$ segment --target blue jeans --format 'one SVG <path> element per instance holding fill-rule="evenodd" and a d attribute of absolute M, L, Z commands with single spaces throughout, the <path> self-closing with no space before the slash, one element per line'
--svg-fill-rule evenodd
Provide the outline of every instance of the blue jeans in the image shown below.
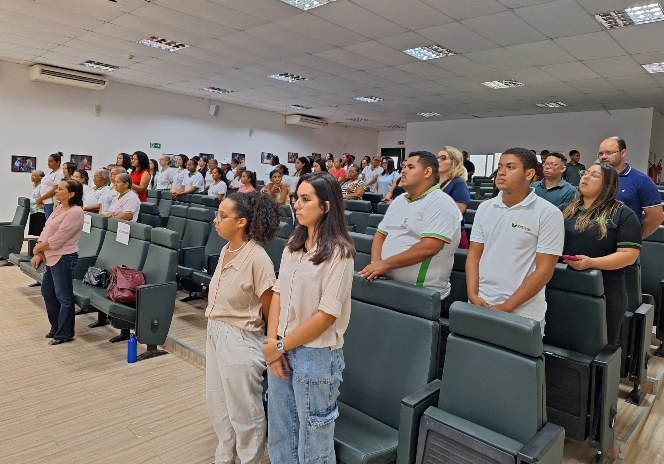
<path fill-rule="evenodd" d="M 78 256 L 77 252 L 72 254 L 63 255 L 54 266 L 46 266 L 46 271 L 43 277 L 41 288 L 41 292 L 45 303 L 48 319 L 51 325 L 50 333 L 54 335 L 54 339 L 68 340 L 74 337 L 75 316 L 74 311 L 73 278 L 73 274 Z"/>
<path fill-rule="evenodd" d="M 288 464 L 302 464 L 306 463 L 335 464 L 336 460 L 334 449 L 334 421 L 339 415 L 336 401 L 339 393 L 339 387 L 342 380 L 342 372 L 345 366 L 342 349 L 316 348 L 300 347 L 286 353 L 291 370 L 286 372 L 287 379 L 280 379 L 268 374 L 268 450 L 271 463 Z"/>
<path fill-rule="evenodd" d="M 46 220 L 52 214 L 54 207 L 53 203 L 45 203 L 44 206 L 44 213 Z"/>

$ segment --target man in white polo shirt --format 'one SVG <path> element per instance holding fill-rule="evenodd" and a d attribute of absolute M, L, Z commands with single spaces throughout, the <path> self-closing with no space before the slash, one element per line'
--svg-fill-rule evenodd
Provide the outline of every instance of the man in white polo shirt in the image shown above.
<path fill-rule="evenodd" d="M 372 280 L 384 275 L 406 283 L 429 288 L 439 291 L 441 295 L 441 312 L 447 308 L 446 299 L 450 292 L 449 280 L 455 253 L 459 245 L 461 216 L 460 211 L 450 196 L 440 190 L 438 182 L 438 159 L 433 153 L 421 151 L 411 153 L 401 173 L 401 185 L 407 193 L 397 197 L 390 205 L 374 236 L 372 247 L 372 262 L 359 273 L 364 278 Z"/>
<path fill-rule="evenodd" d="M 470 239 L 470 246 L 466 262 L 466 277 L 468 298 L 471 303 L 506 312 L 510 312 L 540 321 L 543 333 L 546 308 L 545 287 L 552 276 L 558 259 L 562 252 L 564 243 L 564 223 L 562 214 L 558 208 L 535 194 L 530 184 L 536 173 L 537 159 L 531 151 L 524 148 L 512 148 L 501 154 L 496 177 L 496 186 L 500 191 L 498 196 L 480 204 L 476 213 Z"/>

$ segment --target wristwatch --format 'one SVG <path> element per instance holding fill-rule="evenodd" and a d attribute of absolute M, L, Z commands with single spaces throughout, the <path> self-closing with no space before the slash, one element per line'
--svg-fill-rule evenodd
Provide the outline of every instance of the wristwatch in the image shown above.
<path fill-rule="evenodd" d="M 279 352 L 283 354 L 285 354 L 284 344 L 282 340 L 278 340 L 276 344 L 276 347 Z"/>

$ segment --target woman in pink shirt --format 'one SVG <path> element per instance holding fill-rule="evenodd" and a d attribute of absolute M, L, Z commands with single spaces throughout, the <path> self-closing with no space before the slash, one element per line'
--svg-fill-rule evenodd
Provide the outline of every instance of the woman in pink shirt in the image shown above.
<path fill-rule="evenodd" d="M 46 269 L 42 283 L 41 290 L 51 328 L 45 337 L 52 338 L 49 345 L 57 345 L 73 340 L 75 320 L 74 311 L 73 274 L 78 255 L 78 244 L 83 224 L 83 193 L 82 184 L 72 179 L 59 182 L 54 198 L 60 203 L 49 217 L 33 251 L 32 265 L 35 269 L 44 261 Z"/>
<path fill-rule="evenodd" d="M 241 185 L 237 192 L 241 193 L 245 193 L 252 192 L 256 191 L 257 185 L 257 181 L 255 172 L 246 170 L 241 174 L 240 181 Z"/>

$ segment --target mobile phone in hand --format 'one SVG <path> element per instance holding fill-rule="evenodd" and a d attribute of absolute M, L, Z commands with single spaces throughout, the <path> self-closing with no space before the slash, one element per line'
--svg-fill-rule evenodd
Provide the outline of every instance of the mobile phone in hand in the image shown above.
<path fill-rule="evenodd" d="M 562 255 L 563 260 L 568 261 L 578 261 L 581 259 L 574 255 Z"/>

